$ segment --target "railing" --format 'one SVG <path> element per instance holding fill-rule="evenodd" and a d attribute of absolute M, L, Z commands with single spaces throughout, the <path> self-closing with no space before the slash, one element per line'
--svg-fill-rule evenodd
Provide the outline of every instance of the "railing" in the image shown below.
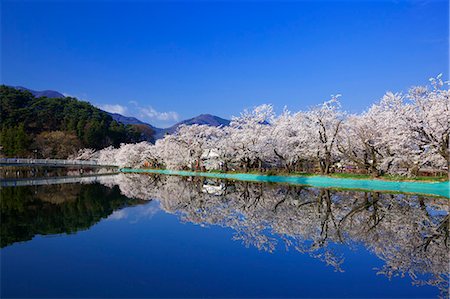
<path fill-rule="evenodd" d="M 32 165 L 40 164 L 38 165 L 58 165 L 65 166 L 63 165 L 72 166 L 78 166 L 82 165 L 89 166 L 106 166 L 115 167 L 115 165 L 110 165 L 98 163 L 98 161 L 94 160 L 73 160 L 51 159 L 40 159 L 18 158 L 0 158 L 0 165 L 15 165 L 19 164 Z"/>
<path fill-rule="evenodd" d="M 56 177 L 40 178 L 18 179 L 12 179 L 0 180 L 0 187 L 7 187 L 28 186 L 48 185 L 61 184 L 86 183 L 93 183 L 98 181 L 102 177 L 110 175 L 115 175 L 113 174 L 103 174 L 99 175 L 85 176 L 63 177 Z"/>

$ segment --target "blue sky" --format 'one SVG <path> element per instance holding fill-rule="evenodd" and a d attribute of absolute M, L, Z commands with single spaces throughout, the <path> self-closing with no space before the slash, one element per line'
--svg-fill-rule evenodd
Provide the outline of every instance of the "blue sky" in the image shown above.
<path fill-rule="evenodd" d="M 286 106 L 292 110 L 302 110 L 327 100 L 331 94 L 342 94 L 342 107 L 351 112 L 361 112 L 376 101 L 388 90 L 403 91 L 414 85 L 427 83 L 429 77 L 442 73 L 448 79 L 448 21 L 448 1 L 290 1 L 286 2 L 228 1 L 165 2 L 145 1 L 130 2 L 108 1 L 51 1 L 1 1 L 1 84 L 24 86 L 35 90 L 52 89 L 89 101 L 99 106 L 133 116 L 163 127 L 202 113 L 209 113 L 228 118 L 247 108 L 264 103 L 272 103 L 279 112 Z"/>

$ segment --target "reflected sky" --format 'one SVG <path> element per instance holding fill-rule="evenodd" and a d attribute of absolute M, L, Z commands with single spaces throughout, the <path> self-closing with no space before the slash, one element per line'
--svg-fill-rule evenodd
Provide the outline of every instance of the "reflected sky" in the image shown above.
<path fill-rule="evenodd" d="M 67 234 L 56 231 L 43 235 L 39 230 L 31 241 L 19 240 L 1 249 L 1 297 L 405 297 L 412 298 L 437 297 L 448 291 L 448 203 L 445 199 L 403 195 L 326 190 L 288 186 L 156 176 L 121 175 L 105 179 L 102 184 L 72 185 L 71 205 L 64 208 L 71 211 L 83 203 L 82 215 L 92 215 L 88 207 L 96 207 L 98 219 L 89 227 Z M 14 207 L 2 198 L 2 216 L 22 213 L 26 206 Z M 99 209 L 99 198 L 107 197 L 117 202 L 112 208 L 103 201 L 103 209 Z M 60 210 L 67 202 L 53 202 Z"/>

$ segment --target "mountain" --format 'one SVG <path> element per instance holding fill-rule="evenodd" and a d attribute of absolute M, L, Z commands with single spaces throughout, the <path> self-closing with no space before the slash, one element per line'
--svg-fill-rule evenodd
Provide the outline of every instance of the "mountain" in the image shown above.
<path fill-rule="evenodd" d="M 160 136 L 163 129 L 155 127 L 150 124 L 144 122 L 134 117 L 128 117 L 117 113 L 113 113 L 107 112 L 115 121 L 124 125 L 130 125 L 134 127 L 137 131 L 141 133 L 141 136 L 143 140 L 153 143 L 158 139 L 157 136 Z"/>
<path fill-rule="evenodd" d="M 20 86 L 15 86 L 17 87 L 12 87 L 18 90 L 25 91 L 27 91 L 37 98 L 43 97 L 52 98 L 62 98 L 66 97 L 62 94 L 58 92 L 53 90 L 49 90 L 37 91 L 33 90 Z"/>
<path fill-rule="evenodd" d="M 215 126 L 227 126 L 230 124 L 230 120 L 224 119 L 220 117 L 214 115 L 208 114 L 202 114 L 192 118 L 179 122 L 172 126 L 168 128 L 157 128 L 134 117 L 127 117 L 117 113 L 109 113 L 112 117 L 116 121 L 125 125 L 140 125 L 141 128 L 143 125 L 148 126 L 154 133 L 153 138 L 155 140 L 163 138 L 167 134 L 173 134 L 177 130 L 179 126 L 184 125 L 194 125 L 192 124 Z"/>
<path fill-rule="evenodd" d="M 142 139 L 153 143 L 155 140 L 163 138 L 167 134 L 172 134 L 182 125 L 191 125 L 193 124 L 215 126 L 228 126 L 231 121 L 214 115 L 208 114 L 202 114 L 197 116 L 180 122 L 168 128 L 159 128 L 133 117 L 126 116 L 116 113 L 112 113 L 100 110 L 111 116 L 113 120 L 126 126 L 130 125 L 141 134 Z M 56 91 L 51 90 L 37 91 L 20 86 L 14 87 L 14 89 L 21 91 L 27 91 L 37 98 L 43 97 L 52 98 L 65 98 L 64 95 Z"/>
<path fill-rule="evenodd" d="M 80 101 L 75 98 L 67 97 L 54 98 L 42 97 L 37 98 L 30 91 L 6 86 L 0 84 L 0 117 L 1 121 L 0 134 L 0 156 L 15 157 L 34 157 L 39 156 L 45 158 L 65 158 L 75 153 L 82 148 L 100 149 L 111 145 L 116 146 L 122 144 L 142 141 L 142 131 L 137 129 L 134 125 L 125 125 L 113 120 L 109 114 L 87 102 Z M 144 131 L 149 129 L 145 126 Z"/>
<path fill-rule="evenodd" d="M 179 127 L 181 125 L 193 125 L 191 124 L 205 125 L 218 127 L 219 126 L 227 126 L 230 124 L 230 120 L 224 119 L 220 117 L 214 115 L 208 114 L 202 114 L 193 118 L 182 121 L 169 128 L 170 129 L 175 129 Z"/>
<path fill-rule="evenodd" d="M 145 123 L 134 117 L 129 117 L 122 115 L 118 113 L 113 113 L 107 112 L 114 120 L 121 123 L 126 125 L 131 124 L 147 124 L 148 126 L 152 126 L 149 124 Z"/>
<path fill-rule="evenodd" d="M 155 134 L 155 139 L 159 139 L 164 137 L 164 135 L 169 134 L 173 134 L 177 130 L 179 126 L 184 125 L 191 125 L 195 124 L 200 125 L 205 125 L 218 127 L 221 126 L 227 126 L 230 124 L 230 120 L 224 119 L 220 117 L 214 115 L 208 114 L 202 114 L 195 117 L 185 120 L 182 121 L 168 128 L 163 129 Z"/>

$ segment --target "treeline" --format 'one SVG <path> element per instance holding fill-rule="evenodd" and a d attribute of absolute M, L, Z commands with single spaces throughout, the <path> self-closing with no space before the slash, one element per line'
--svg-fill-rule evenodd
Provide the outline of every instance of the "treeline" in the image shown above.
<path fill-rule="evenodd" d="M 111 116 L 87 102 L 80 101 L 70 97 L 58 98 L 34 97 L 30 92 L 0 85 L 0 113 L 1 125 L 0 138 L 1 152 L 3 156 L 12 157 L 18 156 L 24 157 L 65 158 L 83 148 L 89 148 L 100 149 L 111 145 L 116 147 L 121 143 L 139 142 L 141 134 L 135 127 L 121 124 L 113 120 Z"/>
<path fill-rule="evenodd" d="M 201 125 L 181 126 L 176 133 L 159 140 L 153 145 L 145 143 L 122 145 L 119 149 L 107 148 L 95 153 L 84 151 L 78 156 L 81 158 L 90 156 L 106 163 L 132 167 L 142 166 L 173 169 L 239 171 L 303 172 L 328 174 L 334 172 L 352 172 L 365 173 L 377 176 L 392 174 L 415 176 L 422 173 L 433 174 L 448 172 L 450 160 L 449 147 L 450 121 L 450 94 L 448 89 L 444 88 L 445 83 L 439 77 L 431 80 L 431 86 L 420 86 L 411 88 L 406 94 L 387 92 L 380 101 L 374 104 L 362 114 L 350 114 L 342 110 L 338 97 L 305 111 L 291 112 L 286 110 L 280 115 L 275 114 L 271 105 L 263 105 L 232 119 L 230 126 L 219 128 Z"/>

